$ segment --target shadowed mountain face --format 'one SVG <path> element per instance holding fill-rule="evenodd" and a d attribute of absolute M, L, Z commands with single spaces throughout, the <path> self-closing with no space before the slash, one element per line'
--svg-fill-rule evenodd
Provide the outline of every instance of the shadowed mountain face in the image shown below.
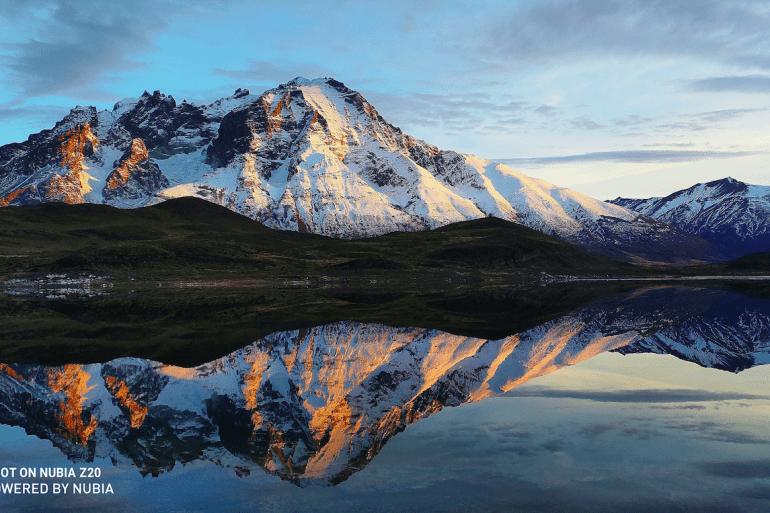
<path fill-rule="evenodd" d="M 748 184 L 731 178 L 727 178 L 697 185 L 662 198 L 637 199 L 615 198 L 611 203 L 636 211 L 701 237 L 721 248 L 726 256 L 732 258 L 755 252 L 765 252 L 770 250 L 770 187 L 766 186 Z"/>
<path fill-rule="evenodd" d="M 133 208 L 185 196 L 196 196 L 222 205 L 271 227 L 343 238 L 361 238 L 399 231 L 418 231 L 489 216 L 509 220 L 582 246 L 590 251 L 629 261 L 678 262 L 713 260 L 719 256 L 702 239 L 634 211 L 532 178 L 498 163 L 439 148 L 411 136 L 387 122 L 361 94 L 332 79 L 297 79 L 257 96 L 241 90 L 210 105 L 180 104 L 159 92 L 119 102 L 112 111 L 97 112 L 93 107 L 77 107 L 53 128 L 33 135 L 25 142 L 0 147 L 0 206 L 37 204 L 46 202 L 103 203 L 123 208 Z"/>
<path fill-rule="evenodd" d="M 397 432 L 447 406 L 456 406 L 506 392 L 530 380 L 607 351 L 669 353 L 706 367 L 735 371 L 770 362 L 770 302 L 721 291 L 674 288 L 645 289 L 605 299 L 524 332 L 496 340 L 458 336 L 435 330 L 341 322 L 299 331 L 277 332 L 218 360 L 189 369 L 133 358 L 123 358 L 102 364 L 51 366 L 0 364 L 0 423 L 24 427 L 28 433 L 50 440 L 71 459 L 80 461 L 109 456 L 116 464 L 134 466 L 144 474 L 158 475 L 181 463 L 202 459 L 233 468 L 241 475 L 262 469 L 298 484 L 337 484 L 364 467 Z"/>

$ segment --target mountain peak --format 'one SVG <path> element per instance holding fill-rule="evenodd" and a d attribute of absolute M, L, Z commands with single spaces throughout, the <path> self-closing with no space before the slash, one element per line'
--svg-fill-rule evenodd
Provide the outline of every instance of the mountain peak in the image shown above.
<path fill-rule="evenodd" d="M 271 90 L 273 92 L 284 89 L 326 85 L 331 87 L 341 93 L 346 94 L 358 94 L 357 92 L 349 88 L 343 83 L 331 77 L 320 77 L 312 79 L 308 79 L 303 77 L 296 77 L 288 82 L 280 85 L 276 88 Z"/>
<path fill-rule="evenodd" d="M 59 135 L 89 120 L 99 144 L 83 145 L 83 164 L 97 189 L 81 187 L 84 201 L 129 207 L 192 195 L 226 206 L 268 226 L 346 238 L 368 237 L 395 231 L 415 231 L 488 216 L 509 220 L 623 259 L 632 253 L 649 254 L 649 221 L 630 211 L 535 179 L 497 163 L 439 148 L 409 135 L 387 122 L 362 95 L 331 77 L 296 78 L 259 96 L 242 89 L 209 105 L 176 104 L 172 96 L 145 91 L 137 101 L 122 101 L 114 112 L 83 111 L 54 134 L 42 133 L 24 146 L 0 148 L 0 199 L 16 194 L 8 203 L 19 204 L 51 201 L 28 189 L 32 184 L 43 188 L 68 172 L 61 160 Z M 654 226 L 656 245 L 655 260 L 660 262 L 665 239 L 688 247 L 677 254 L 704 254 L 703 240 L 690 240 L 660 222 Z M 120 186 L 104 189 L 111 175 Z"/>
<path fill-rule="evenodd" d="M 746 183 L 728 176 L 728 177 L 722 179 L 711 181 L 706 183 L 706 185 L 711 187 L 725 184 L 736 185 L 748 185 Z"/>
<path fill-rule="evenodd" d="M 232 97 L 235 99 L 241 98 L 249 96 L 250 92 L 249 89 L 243 88 L 237 88 L 234 93 Z"/>
<path fill-rule="evenodd" d="M 89 123 L 95 125 L 99 122 L 96 121 L 97 113 L 96 108 L 91 106 L 76 106 L 61 120 L 57 122 L 54 128 L 54 132 L 58 135 L 62 135 L 67 132 L 72 130 L 76 127 Z"/>
<path fill-rule="evenodd" d="M 176 102 L 171 94 L 168 96 L 164 94 L 159 90 L 155 90 L 151 96 L 146 90 L 142 95 L 139 101 L 141 103 L 149 105 L 154 106 L 158 105 L 162 103 L 167 104 L 172 108 L 176 106 Z"/>
<path fill-rule="evenodd" d="M 722 179 L 709 182 L 705 184 L 706 187 L 714 190 L 713 194 L 720 196 L 739 193 L 748 192 L 749 184 L 742 182 L 731 177 L 727 177 Z"/>
<path fill-rule="evenodd" d="M 612 202 L 670 224 L 692 234 L 698 235 L 725 249 L 726 256 L 735 257 L 752 252 L 766 251 L 770 245 L 770 187 L 747 184 L 730 176 L 705 183 L 699 183 L 661 198 L 635 199 L 618 198 Z"/>
<path fill-rule="evenodd" d="M 121 113 L 131 108 L 139 102 L 139 98 L 131 97 L 127 97 L 115 103 L 112 110 L 115 113 Z"/>
<path fill-rule="evenodd" d="M 279 88 L 291 86 L 308 86 L 325 84 L 336 80 L 326 77 L 321 77 L 313 79 L 309 79 L 299 76 L 286 83 L 279 86 Z"/>

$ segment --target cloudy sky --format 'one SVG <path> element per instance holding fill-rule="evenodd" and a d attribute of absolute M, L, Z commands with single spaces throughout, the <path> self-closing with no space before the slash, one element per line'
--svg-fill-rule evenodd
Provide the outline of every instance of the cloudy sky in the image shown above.
<path fill-rule="evenodd" d="M 510 1 L 373 0 L 268 2 L 237 0 L 127 0 L 112 3 L 83 0 L 19 0 L 0 4 L 0 144 L 24 140 L 28 134 L 49 128 L 76 104 L 110 108 L 118 100 L 158 89 L 179 100 L 206 102 L 230 94 L 239 86 L 257 93 L 298 76 L 332 76 L 364 94 L 388 120 L 412 134 L 439 146 L 507 162 L 516 169 L 600 198 L 664 195 L 695 183 L 731 176 L 753 183 L 770 184 L 770 129 L 770 1 L 642 0 Z"/>

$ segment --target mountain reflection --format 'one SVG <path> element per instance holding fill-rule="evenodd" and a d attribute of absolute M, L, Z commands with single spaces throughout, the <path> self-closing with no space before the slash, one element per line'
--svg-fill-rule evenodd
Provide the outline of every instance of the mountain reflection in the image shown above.
<path fill-rule="evenodd" d="M 464 337 L 435 330 L 340 322 L 305 330 L 277 332 L 225 357 L 194 368 L 182 368 L 134 358 L 123 358 L 100 364 L 48 367 L 32 365 L 0 365 L 0 423 L 24 427 L 28 433 L 51 441 L 72 460 L 87 461 L 97 456 L 137 467 L 142 474 L 156 475 L 173 469 L 175 465 L 201 459 L 232 468 L 241 476 L 262 469 L 298 484 L 337 484 L 364 467 L 397 432 L 447 406 L 455 406 L 503 393 L 527 381 L 611 350 L 623 353 L 653 352 L 668 354 L 709 367 L 735 371 L 770 362 L 770 302 L 727 292 L 670 287 L 641 290 L 605 299 L 529 330 L 497 340 Z"/>

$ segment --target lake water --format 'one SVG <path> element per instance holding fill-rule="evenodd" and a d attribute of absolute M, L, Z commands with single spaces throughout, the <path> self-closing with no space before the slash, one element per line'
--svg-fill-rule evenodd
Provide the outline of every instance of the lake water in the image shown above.
<path fill-rule="evenodd" d="M 299 330 L 277 332 L 207 364 L 185 368 L 137 358 L 122 358 L 103 363 L 59 365 L 2 364 L 0 370 L 0 466 L 17 474 L 0 478 L 0 485 L 46 483 L 47 494 L 0 494 L 1 511 L 583 511 L 770 511 L 770 372 L 770 301 L 718 290 L 666 287 L 638 290 L 601 299 L 525 331 L 494 340 L 427 329 L 345 321 Z M 76 477 L 48 478 L 20 476 L 27 469 L 75 469 Z M 113 493 L 83 494 L 84 485 L 96 483 Z M 68 484 L 67 493 L 53 494 L 53 485 Z"/>

